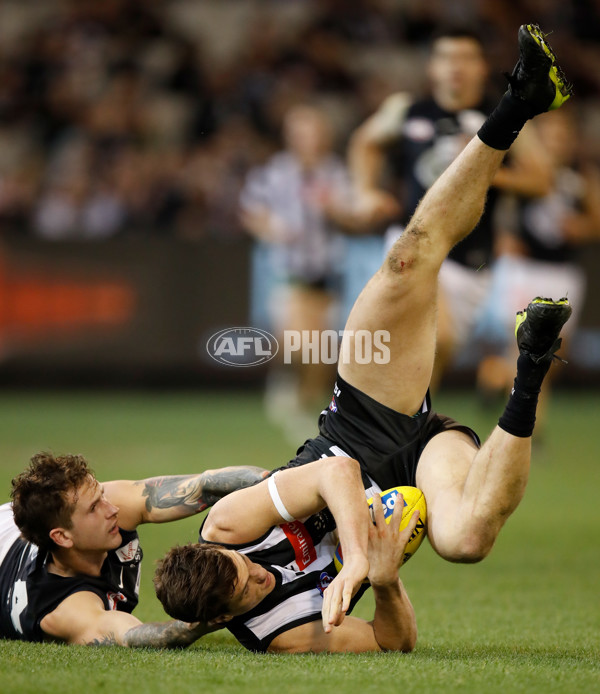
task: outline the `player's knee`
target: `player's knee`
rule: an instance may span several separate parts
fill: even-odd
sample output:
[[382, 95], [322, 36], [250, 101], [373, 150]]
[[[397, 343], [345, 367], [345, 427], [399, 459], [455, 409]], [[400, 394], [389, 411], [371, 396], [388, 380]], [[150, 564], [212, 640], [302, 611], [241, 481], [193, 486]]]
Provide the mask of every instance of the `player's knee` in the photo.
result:
[[416, 255], [413, 253], [409, 253], [403, 248], [397, 248], [395, 245], [389, 252], [386, 258], [385, 265], [386, 269], [395, 277], [403, 275], [414, 267], [416, 260]]
[[451, 561], [459, 563], [469, 563], [467, 564], [477, 563], [485, 559], [491, 550], [491, 545], [474, 542], [468, 542], [459, 547]]
[[495, 539], [490, 533], [486, 532], [470, 530], [457, 536], [450, 541], [434, 546], [438, 554], [448, 561], [459, 563], [476, 563], [481, 561], [488, 556], [493, 546]]
[[412, 274], [418, 269], [417, 275], [424, 272], [437, 271], [449, 248], [441, 250], [441, 244], [433, 244], [429, 233], [418, 219], [413, 219], [402, 235], [394, 244], [387, 254], [384, 266], [390, 276], [397, 278]]
[[326, 458], [327, 465], [332, 469], [334, 474], [341, 475], [348, 473], [360, 473], [360, 465], [357, 460], [348, 457], [338, 456]]
[[403, 274], [414, 267], [421, 252], [421, 248], [427, 238], [426, 232], [417, 220], [413, 220], [387, 253], [385, 267], [395, 275], [399, 275]]

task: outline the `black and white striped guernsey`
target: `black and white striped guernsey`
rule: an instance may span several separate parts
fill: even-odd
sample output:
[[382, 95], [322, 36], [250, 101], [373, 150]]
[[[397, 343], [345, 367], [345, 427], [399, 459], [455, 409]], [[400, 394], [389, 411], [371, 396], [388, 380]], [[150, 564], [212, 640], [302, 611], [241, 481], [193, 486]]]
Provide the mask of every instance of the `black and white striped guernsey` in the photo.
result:
[[[226, 626], [244, 647], [252, 651], [265, 652], [275, 637], [302, 624], [320, 620], [324, 590], [336, 575], [334, 560], [335, 549], [338, 542], [335, 523], [332, 514], [326, 509], [306, 519], [294, 521], [270, 528], [263, 536], [250, 543], [236, 545], [217, 543], [222, 546], [239, 552], [269, 571], [275, 577], [275, 588], [252, 610], [231, 620]], [[363, 586], [352, 600], [349, 614], [368, 586]], [[205, 541], [200, 530], [200, 543]]]

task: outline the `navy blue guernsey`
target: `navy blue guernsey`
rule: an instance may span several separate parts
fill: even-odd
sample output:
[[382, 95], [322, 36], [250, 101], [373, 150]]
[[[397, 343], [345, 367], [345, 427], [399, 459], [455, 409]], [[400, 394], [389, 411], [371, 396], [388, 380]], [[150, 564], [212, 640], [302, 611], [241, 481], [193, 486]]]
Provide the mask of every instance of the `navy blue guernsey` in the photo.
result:
[[138, 603], [139, 587], [142, 553], [137, 532], [121, 530], [122, 543], [120, 547], [109, 552], [102, 566], [100, 576], [79, 575], [72, 577], [64, 577], [48, 572], [47, 567], [51, 555], [39, 552], [37, 547], [23, 539], [13, 521], [11, 504], [0, 505], [0, 637], [40, 642], [45, 637], [39, 623], [67, 597], [78, 592], [92, 592], [99, 596], [106, 610], [117, 610], [131, 613]]
[[[406, 225], [425, 193], [462, 150], [467, 143], [476, 133], [494, 106], [485, 100], [477, 107], [456, 112], [448, 112], [440, 106], [431, 98], [414, 102], [406, 112], [399, 143], [389, 149], [389, 161], [392, 172], [400, 181], [400, 191], [404, 212], [402, 223]], [[492, 257], [492, 215], [497, 193], [492, 187], [489, 192], [485, 211], [477, 227], [450, 252], [449, 257], [459, 263], [474, 269], [490, 262]]]
[[575, 245], [566, 238], [564, 230], [564, 221], [571, 214], [582, 211], [586, 188], [585, 183], [580, 173], [573, 168], [563, 167], [557, 170], [554, 181], [554, 187], [551, 193], [541, 198], [519, 200], [519, 239], [524, 244], [527, 257], [540, 261], [562, 264], [576, 261]]
[[[265, 652], [275, 637], [289, 630], [306, 623], [320, 621], [324, 590], [336, 575], [334, 555], [338, 540], [333, 515], [326, 509], [308, 518], [272, 527], [261, 537], [252, 542], [239, 545], [216, 543], [228, 549], [236, 550], [271, 573], [275, 579], [275, 588], [252, 610], [231, 620], [226, 624], [229, 630], [243, 646], [252, 651]], [[362, 586], [352, 600], [349, 614], [368, 586]], [[201, 529], [199, 541], [204, 542]]]

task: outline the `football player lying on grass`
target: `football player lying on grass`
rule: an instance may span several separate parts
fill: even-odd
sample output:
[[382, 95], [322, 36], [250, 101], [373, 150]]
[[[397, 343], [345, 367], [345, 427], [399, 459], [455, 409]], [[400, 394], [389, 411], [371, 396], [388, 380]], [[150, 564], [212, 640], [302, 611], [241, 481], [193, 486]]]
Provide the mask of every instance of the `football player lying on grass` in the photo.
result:
[[[386, 524], [380, 495], [374, 494], [372, 523], [358, 462], [350, 458], [332, 457], [299, 467], [283, 469], [254, 487], [240, 490], [219, 501], [210, 512], [201, 530], [201, 543], [172, 548], [159, 565], [155, 577], [156, 593], [170, 616], [206, 623], [208, 628], [226, 626], [248, 650], [278, 652], [357, 652], [387, 650], [411, 651], [418, 637], [414, 611], [398, 574], [409, 541], [419, 521], [419, 510], [413, 512], [405, 528], [400, 531], [404, 505], [401, 494], [397, 497], [390, 523]], [[373, 621], [346, 616], [367, 588], [366, 577], [373, 589], [376, 605]], [[336, 576], [334, 560], [338, 538], [343, 551], [343, 566]]]
[[[489, 188], [507, 152], [527, 120], [562, 105], [572, 93], [541, 30], [535, 25], [524, 25], [518, 30], [519, 60], [509, 79], [509, 89], [476, 135], [426, 193], [405, 230], [356, 301], [347, 322], [331, 404], [319, 417], [319, 435], [306, 441], [288, 467], [324, 465], [329, 456], [346, 456], [359, 462], [364, 483], [373, 493], [395, 486], [417, 487], [426, 495], [428, 509], [427, 534], [433, 548], [445, 561], [478, 562], [490, 553], [499, 532], [524, 495], [529, 473], [532, 437], [540, 388], [561, 344], [560, 331], [572, 312], [568, 300], [536, 298], [517, 316], [516, 337], [519, 350], [514, 387], [498, 423], [482, 446], [475, 432], [433, 411], [428, 391], [435, 356], [438, 285], [438, 273], [451, 248], [468, 235], [481, 216]], [[379, 647], [409, 649], [413, 643], [414, 618], [399, 584], [390, 589], [390, 567], [385, 566], [386, 592], [375, 589], [378, 607], [373, 625], [355, 621], [341, 623], [339, 635], [330, 627], [340, 622], [365, 565], [363, 549], [351, 544], [358, 566], [345, 574], [348, 565], [325, 592], [323, 632], [315, 624], [315, 571], [322, 590], [331, 577], [314, 543], [325, 523], [317, 517], [310, 524], [273, 528], [260, 537], [269, 522], [275, 524], [288, 513], [275, 504], [279, 517], [269, 508], [265, 483], [222, 501], [204, 529], [202, 539], [233, 545], [241, 554], [199, 545], [171, 552], [158, 578], [159, 594], [169, 613], [180, 618], [226, 622], [241, 643], [256, 650], [371, 650]], [[288, 480], [303, 486], [302, 471], [286, 470], [280, 477], [289, 513], [296, 518], [315, 511], [300, 495], [289, 494]], [[358, 335], [388, 331], [388, 359], [365, 359]], [[237, 510], [238, 498], [256, 498], [262, 515], [254, 522], [249, 505]], [[327, 498], [340, 531], [340, 504], [347, 500]], [[290, 565], [284, 541], [297, 545], [295, 565]], [[381, 566], [379, 560], [369, 570], [375, 588]], [[395, 620], [396, 634], [382, 613], [381, 604]], [[209, 605], [202, 596], [210, 588], [202, 584], [214, 582]]]
[[138, 481], [113, 481], [99, 484], [82, 456], [40, 453], [32, 458], [29, 468], [12, 481], [12, 502], [0, 506], [0, 637], [32, 641], [57, 640], [73, 644], [166, 647], [187, 646], [208, 631], [205, 626], [174, 621], [144, 624], [130, 613], [137, 606], [142, 553], [136, 528], [143, 523], [160, 523], [184, 518], [200, 512], [229, 492], [256, 483], [266, 472], [256, 467], [233, 467], [207, 471], [197, 475], [155, 477]]

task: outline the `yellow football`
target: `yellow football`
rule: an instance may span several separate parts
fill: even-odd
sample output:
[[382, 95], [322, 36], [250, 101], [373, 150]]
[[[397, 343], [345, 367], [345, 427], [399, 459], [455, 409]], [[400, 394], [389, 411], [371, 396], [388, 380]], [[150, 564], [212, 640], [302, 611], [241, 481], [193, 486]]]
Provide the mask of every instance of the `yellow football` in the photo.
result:
[[[425, 498], [422, 491], [416, 487], [406, 486], [400, 486], [391, 488], [380, 493], [386, 523], [390, 523], [398, 494], [403, 494], [404, 506], [400, 530], [406, 527], [414, 511], [418, 509], [420, 513], [417, 525], [406, 547], [402, 565], [417, 551], [426, 533], [426, 517], [427, 511]], [[343, 563], [343, 559], [341, 547], [339, 542], [335, 552], [334, 561], [337, 572], [341, 570]], [[372, 510], [373, 497], [370, 497], [367, 501]]]

